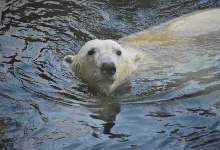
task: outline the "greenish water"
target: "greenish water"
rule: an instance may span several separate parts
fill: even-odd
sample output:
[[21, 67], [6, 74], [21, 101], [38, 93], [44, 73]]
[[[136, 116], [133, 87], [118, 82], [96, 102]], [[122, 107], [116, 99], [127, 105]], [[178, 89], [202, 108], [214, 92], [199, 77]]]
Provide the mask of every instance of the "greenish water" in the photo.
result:
[[43, 149], [127, 149], [174, 150], [178, 149], [182, 150], [191, 149], [196, 150], [211, 149], [216, 150], [220, 149], [220, 42], [220, 33], [216, 32], [207, 37], [199, 37], [192, 42], [181, 47], [145, 47], [141, 48], [149, 57], [142, 66], [142, 71], [137, 72], [129, 81], [125, 83], [109, 96], [102, 95], [93, 90], [90, 86], [82, 82], [71, 74], [70, 70], [61, 63], [64, 55], [77, 53], [82, 45], [89, 40], [96, 38], [117, 40], [122, 37], [148, 28], [177, 17], [183, 14], [206, 8], [220, 7], [219, 1], [195, 1], [191, 0], [177, 1], [150, 0], [146, 1], [141, 0], [127, 1], [123, 0], [117, 1], [88, 1], [66, 0], [62, 1], [28, 0], [9, 0], [3, 5], [2, 25], [0, 33], [0, 120], [5, 126], [6, 134], [2, 137], [3, 149]]

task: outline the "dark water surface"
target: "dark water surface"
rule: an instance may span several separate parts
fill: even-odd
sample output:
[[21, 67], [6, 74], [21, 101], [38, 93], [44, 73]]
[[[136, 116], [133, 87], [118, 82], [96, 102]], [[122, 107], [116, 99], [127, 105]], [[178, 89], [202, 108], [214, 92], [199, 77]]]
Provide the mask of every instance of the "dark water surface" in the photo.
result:
[[69, 69], [62, 64], [63, 57], [68, 54], [75, 54], [86, 41], [97, 38], [117, 40], [122, 37], [148, 28], [184, 14], [198, 10], [208, 8], [220, 7], [220, 0], [184, 0], [180, 1], [162, 0], [107, 0], [103, 1], [97, 0], [80, 1], [74, 0], [50, 0], [7, 0], [3, 7], [2, 25], [0, 31], [0, 124], [5, 126], [5, 135], [1, 138], [4, 144], [2, 149], [19, 149], [26, 150], [35, 149], [39, 150], [60, 149], [130, 149], [128, 148], [147, 150], [184, 150], [188, 149], [199, 150], [220, 150], [220, 32], [195, 41], [191, 44], [176, 51], [172, 48], [162, 49], [150, 49], [145, 51], [153, 57], [143, 66], [143, 70], [109, 96], [105, 96], [95, 92], [92, 88], [72, 75]]

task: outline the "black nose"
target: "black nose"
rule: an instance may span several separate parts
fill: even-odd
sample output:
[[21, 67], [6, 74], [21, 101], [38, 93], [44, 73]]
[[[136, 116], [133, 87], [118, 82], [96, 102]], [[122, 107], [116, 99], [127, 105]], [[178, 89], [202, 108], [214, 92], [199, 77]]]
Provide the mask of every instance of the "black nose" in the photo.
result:
[[102, 64], [100, 68], [101, 72], [105, 75], [114, 75], [116, 71], [116, 67], [114, 63], [110, 62], [106, 62]]

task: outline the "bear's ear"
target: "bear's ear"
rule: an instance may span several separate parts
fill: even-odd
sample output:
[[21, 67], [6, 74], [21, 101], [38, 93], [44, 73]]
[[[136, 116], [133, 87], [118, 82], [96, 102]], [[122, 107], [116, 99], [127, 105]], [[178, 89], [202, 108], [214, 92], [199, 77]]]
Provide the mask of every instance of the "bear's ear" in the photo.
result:
[[142, 54], [137, 54], [134, 56], [134, 60], [136, 64], [138, 64], [142, 61], [143, 57]]
[[68, 55], [64, 57], [64, 62], [68, 64], [70, 64], [74, 61], [74, 57], [76, 57], [72, 55]]

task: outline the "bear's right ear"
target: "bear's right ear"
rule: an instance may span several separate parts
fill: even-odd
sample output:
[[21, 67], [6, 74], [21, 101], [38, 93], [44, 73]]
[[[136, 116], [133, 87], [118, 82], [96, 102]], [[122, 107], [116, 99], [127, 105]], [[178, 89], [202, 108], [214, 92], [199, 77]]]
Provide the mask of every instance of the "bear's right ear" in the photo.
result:
[[70, 64], [74, 61], [74, 57], [76, 57], [72, 55], [68, 55], [64, 57], [64, 62], [68, 64]]

